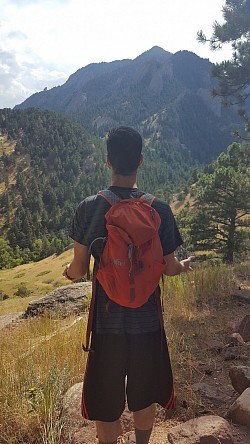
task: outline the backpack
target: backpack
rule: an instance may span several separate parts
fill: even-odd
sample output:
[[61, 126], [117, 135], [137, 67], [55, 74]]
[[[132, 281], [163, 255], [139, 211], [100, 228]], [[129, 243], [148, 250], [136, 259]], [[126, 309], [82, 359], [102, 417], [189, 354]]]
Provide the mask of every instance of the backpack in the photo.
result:
[[110, 299], [120, 305], [131, 308], [136, 308], [141, 306], [145, 303], [158, 286], [160, 278], [165, 268], [161, 243], [158, 232], [160, 226], [161, 220], [157, 211], [151, 205], [155, 197], [149, 194], [145, 194], [139, 198], [121, 199], [108, 189], [97, 193], [101, 196], [109, 203], [111, 207], [105, 215], [107, 232], [107, 238], [100, 261], [96, 277]]
[[100, 283], [110, 300], [122, 306], [132, 308], [137, 308], [146, 303], [148, 299], [156, 290], [166, 265], [164, 261], [162, 247], [158, 231], [160, 226], [161, 220], [157, 211], [151, 206], [155, 198], [150, 194], [144, 194], [139, 198], [121, 199], [110, 190], [99, 191], [98, 195], [105, 199], [110, 204], [110, 208], [105, 215], [107, 233], [107, 237], [94, 239], [89, 248], [90, 254], [93, 243], [100, 239], [104, 240], [104, 247], [99, 264], [93, 275], [92, 296], [86, 338], [86, 346], [82, 345], [85, 351], [89, 351], [89, 342], [92, 325], [95, 297], [96, 279]]

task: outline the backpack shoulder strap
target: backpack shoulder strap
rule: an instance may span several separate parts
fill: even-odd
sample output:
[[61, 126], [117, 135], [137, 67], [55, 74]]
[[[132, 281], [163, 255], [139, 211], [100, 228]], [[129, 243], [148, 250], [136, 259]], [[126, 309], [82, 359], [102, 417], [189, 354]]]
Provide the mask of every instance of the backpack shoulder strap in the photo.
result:
[[99, 195], [103, 197], [111, 206], [117, 203], [121, 200], [117, 195], [110, 190], [106, 189], [107, 190], [102, 190], [97, 193], [97, 195]]
[[140, 198], [140, 199], [145, 201], [151, 206], [155, 198], [152, 194], [148, 193], [143, 194]]

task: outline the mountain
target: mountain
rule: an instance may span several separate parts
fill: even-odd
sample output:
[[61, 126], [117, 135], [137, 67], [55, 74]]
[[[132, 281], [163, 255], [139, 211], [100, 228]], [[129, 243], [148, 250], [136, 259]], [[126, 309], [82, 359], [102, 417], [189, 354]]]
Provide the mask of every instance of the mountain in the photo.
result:
[[167, 157], [169, 148], [180, 152], [184, 150], [188, 153], [193, 162], [209, 162], [228, 146], [231, 141], [230, 131], [239, 126], [238, 117], [232, 109], [225, 109], [221, 104], [220, 99], [211, 97], [211, 89], [215, 84], [215, 80], [211, 78], [211, 64], [208, 59], [203, 59], [191, 52], [185, 51], [180, 51], [175, 54], [170, 53], [158, 47], [154, 47], [132, 60], [124, 60], [107, 63], [94, 63], [80, 69], [75, 73], [71, 75], [64, 85], [34, 94], [16, 108], [23, 109], [30, 107], [47, 109], [65, 114], [79, 123], [90, 132], [102, 137], [111, 127], [119, 125], [130, 125], [139, 129], [147, 140], [148, 144], [154, 146], [156, 142], [161, 156]]

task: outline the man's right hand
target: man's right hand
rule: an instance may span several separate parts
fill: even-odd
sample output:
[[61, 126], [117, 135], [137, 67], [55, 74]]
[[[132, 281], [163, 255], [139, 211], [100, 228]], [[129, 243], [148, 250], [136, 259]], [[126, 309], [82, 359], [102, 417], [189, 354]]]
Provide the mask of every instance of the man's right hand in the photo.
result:
[[174, 252], [170, 254], [163, 257], [166, 264], [166, 268], [164, 274], [168, 276], [172, 276], [177, 275], [183, 272], [186, 272], [193, 271], [192, 267], [190, 265], [191, 262], [195, 260], [195, 256], [191, 256], [184, 260], [180, 261], [174, 256]]

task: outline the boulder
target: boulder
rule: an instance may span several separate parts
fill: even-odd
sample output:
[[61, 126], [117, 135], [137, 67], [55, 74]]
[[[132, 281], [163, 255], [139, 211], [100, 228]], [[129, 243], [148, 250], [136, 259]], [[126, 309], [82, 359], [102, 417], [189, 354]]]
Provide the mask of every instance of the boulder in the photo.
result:
[[209, 384], [201, 382], [199, 383], [192, 384], [192, 388], [195, 393], [197, 392], [216, 403], [219, 402], [226, 402], [230, 399], [229, 398], [225, 393], [221, 391], [219, 387]]
[[79, 283], [76, 283], [60, 287], [52, 291], [45, 296], [37, 300], [30, 303], [27, 308], [22, 317], [25, 318], [43, 315], [48, 312], [55, 316], [61, 316], [65, 317], [71, 315], [81, 315], [86, 309], [88, 304], [87, 303], [88, 299], [87, 296], [91, 291], [91, 282], [83, 282]]
[[250, 315], [248, 314], [241, 320], [237, 322], [234, 326], [234, 331], [235, 333], [239, 333], [245, 342], [246, 342], [250, 341]]
[[171, 444], [235, 444], [230, 425], [226, 420], [218, 416], [209, 415], [198, 418], [190, 420], [182, 424], [176, 426], [171, 429], [170, 430], [167, 436], [170, 443]]
[[250, 387], [250, 367], [244, 366], [235, 366], [229, 369], [229, 376], [232, 384], [234, 388], [239, 394], [243, 393], [244, 390]]
[[229, 409], [227, 413], [226, 417], [234, 422], [245, 426], [250, 427], [250, 388], [247, 388], [237, 399], [234, 403]]
[[82, 383], [82, 382], [80, 382], [71, 387], [66, 393], [63, 400], [62, 417], [63, 425], [62, 436], [61, 440], [62, 444], [87, 444], [96, 442], [96, 434], [95, 423], [87, 420], [82, 417], [81, 412]]

